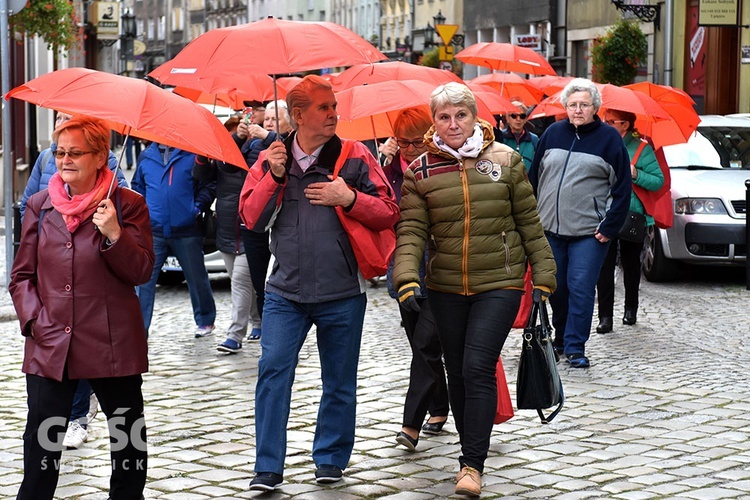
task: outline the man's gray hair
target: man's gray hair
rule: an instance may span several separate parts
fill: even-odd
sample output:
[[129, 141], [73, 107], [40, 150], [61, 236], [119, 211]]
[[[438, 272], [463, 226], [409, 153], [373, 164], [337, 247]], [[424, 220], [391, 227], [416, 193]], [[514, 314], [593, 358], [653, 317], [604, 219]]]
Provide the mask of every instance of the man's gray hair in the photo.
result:
[[567, 107], [568, 100], [571, 94], [584, 91], [589, 93], [592, 99], [592, 103], [595, 109], [595, 112], [598, 112], [602, 102], [601, 94], [595, 84], [590, 80], [583, 78], [575, 78], [566, 85], [560, 95], [560, 100], [563, 106]]

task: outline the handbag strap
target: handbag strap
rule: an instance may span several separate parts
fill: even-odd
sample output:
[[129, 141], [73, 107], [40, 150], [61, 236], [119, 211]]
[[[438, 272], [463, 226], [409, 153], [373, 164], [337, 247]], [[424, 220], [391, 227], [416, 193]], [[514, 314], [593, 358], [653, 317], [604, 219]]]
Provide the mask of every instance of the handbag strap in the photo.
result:
[[631, 160], [631, 165], [635, 166], [643, 149], [644, 149], [648, 142], [642, 139], [641, 139], [638, 147], [632, 159]]
[[351, 140], [341, 139], [341, 151], [333, 170], [333, 180], [337, 177], [348, 157], [351, 150], [353, 146], [354, 141]]
[[[546, 305], [546, 301], [542, 301], [533, 304], [532, 310], [536, 308], [539, 315], [539, 322], [542, 332], [542, 342], [547, 342], [551, 345], [553, 341], [552, 336], [552, 331], [547, 309]], [[559, 372], [556, 380], [560, 395], [560, 401], [556, 408], [546, 417], [541, 409], [537, 409], [537, 412], [542, 424], [548, 424], [559, 414], [563, 407], [565, 399], [564, 394], [562, 381]], [[552, 349], [554, 354], [555, 360], [559, 359], [553, 347]]]

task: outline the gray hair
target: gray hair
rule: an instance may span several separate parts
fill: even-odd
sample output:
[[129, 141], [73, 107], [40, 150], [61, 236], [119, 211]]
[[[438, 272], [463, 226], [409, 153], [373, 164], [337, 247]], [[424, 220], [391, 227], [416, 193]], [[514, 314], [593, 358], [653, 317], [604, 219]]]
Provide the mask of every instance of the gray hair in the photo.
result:
[[592, 103], [595, 109], [595, 112], [598, 112], [602, 102], [601, 94], [595, 84], [590, 80], [582, 78], [575, 78], [566, 85], [560, 95], [560, 100], [563, 106], [567, 107], [568, 100], [571, 94], [578, 92], [588, 92], [592, 99]]
[[266, 107], [267, 116], [274, 116], [274, 108], [278, 108], [279, 114], [283, 116], [287, 123], [291, 124], [291, 119], [290, 115], [286, 101], [282, 100], [275, 101], [271, 101]]
[[432, 116], [434, 117], [438, 109], [448, 105], [460, 106], [461, 105], [466, 106], [475, 118], [478, 113], [476, 101], [475, 97], [470, 89], [466, 85], [456, 82], [449, 82], [436, 88], [431, 94], [430, 103], [430, 108]]

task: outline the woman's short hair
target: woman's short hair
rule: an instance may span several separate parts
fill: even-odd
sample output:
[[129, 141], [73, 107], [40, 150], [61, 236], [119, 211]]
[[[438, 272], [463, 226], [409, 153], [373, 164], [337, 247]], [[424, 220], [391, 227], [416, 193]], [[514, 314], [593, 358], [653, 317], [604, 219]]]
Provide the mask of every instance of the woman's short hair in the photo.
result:
[[619, 120], [623, 120], [629, 124], [627, 131], [635, 131], [635, 123], [637, 118], [634, 113], [620, 110], [610, 109], [609, 108], [608, 113]]
[[400, 112], [396, 118], [393, 125], [394, 132], [397, 137], [424, 135], [432, 124], [432, 118], [424, 107], [407, 108]]
[[280, 115], [284, 116], [287, 123], [291, 123], [291, 119], [286, 100], [278, 100], [276, 101], [271, 101], [266, 107], [266, 116], [274, 116], [275, 112], [274, 109], [278, 108]]
[[560, 95], [560, 100], [564, 106], [567, 106], [569, 97], [574, 93], [584, 91], [589, 93], [592, 99], [592, 103], [596, 113], [601, 106], [602, 101], [600, 92], [594, 83], [590, 80], [582, 78], [575, 78], [566, 85]]
[[53, 133], [53, 141], [57, 142], [60, 135], [63, 131], [77, 129], [82, 131], [84, 137], [93, 153], [98, 153], [109, 150], [110, 134], [111, 130], [102, 119], [80, 115], [77, 115], [57, 127]]
[[461, 105], [466, 106], [475, 117], [478, 115], [477, 106], [475, 97], [471, 90], [465, 85], [457, 82], [449, 82], [438, 87], [432, 92], [430, 100], [430, 107], [432, 116], [434, 117], [438, 109], [442, 108], [448, 105], [460, 106]]
[[224, 123], [224, 127], [231, 133], [233, 133], [237, 128], [240, 122], [240, 117], [236, 115], [231, 115]]
[[297, 129], [297, 124], [294, 118], [293, 109], [300, 108], [303, 112], [309, 107], [312, 102], [310, 96], [314, 91], [321, 90], [332, 90], [332, 86], [329, 81], [317, 75], [307, 75], [287, 93], [286, 98], [290, 117], [289, 121], [293, 128]]

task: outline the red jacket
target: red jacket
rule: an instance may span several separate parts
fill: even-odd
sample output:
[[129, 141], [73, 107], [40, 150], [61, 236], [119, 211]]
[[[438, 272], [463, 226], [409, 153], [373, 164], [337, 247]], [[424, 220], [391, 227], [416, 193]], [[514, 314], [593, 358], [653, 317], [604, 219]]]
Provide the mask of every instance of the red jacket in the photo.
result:
[[[135, 287], [148, 281], [153, 271], [154, 259], [153, 244], [148, 211], [143, 198], [129, 189], [118, 188], [114, 199], [121, 215], [123, 234], [114, 245], [106, 247], [89, 216], [72, 235], [68, 230], [60, 213], [53, 209], [47, 190], [30, 197], [23, 222], [20, 247], [13, 266], [9, 288], [26, 342], [22, 371], [60, 381], [67, 363], [68, 378], [81, 379], [127, 376], [145, 372], [148, 368], [146, 333]], [[31, 337], [30, 327], [32, 320], [36, 320]], [[39, 229], [38, 224], [42, 210], [44, 214]]]
[[[270, 173], [264, 150], [247, 175], [240, 198], [240, 216], [249, 229], [262, 232], [271, 225], [271, 249], [276, 260], [265, 290], [296, 302], [315, 303], [341, 299], [364, 293], [363, 284], [359, 279], [359, 269], [348, 235], [342, 225], [334, 207], [312, 205], [303, 192], [311, 183], [328, 181], [342, 149], [340, 139], [335, 135], [324, 145], [316, 162], [303, 173], [292, 154], [293, 133], [285, 141], [287, 149], [287, 174], [281, 184]], [[398, 220], [399, 211], [391, 188], [376, 160], [363, 144], [355, 142], [339, 174], [356, 193], [356, 201], [346, 214], [374, 231], [390, 230]]]

